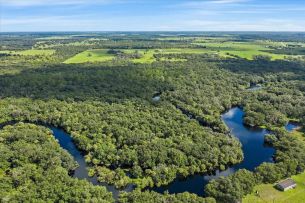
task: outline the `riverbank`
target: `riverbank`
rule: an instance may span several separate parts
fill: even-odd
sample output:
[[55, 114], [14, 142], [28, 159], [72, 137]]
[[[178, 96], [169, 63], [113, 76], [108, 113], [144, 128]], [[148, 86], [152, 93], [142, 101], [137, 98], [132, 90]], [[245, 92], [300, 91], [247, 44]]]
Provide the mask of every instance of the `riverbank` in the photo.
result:
[[176, 193], [187, 192], [194, 193], [200, 196], [204, 196], [204, 188], [207, 183], [211, 180], [219, 178], [221, 176], [228, 176], [234, 173], [240, 169], [246, 169], [252, 171], [263, 162], [273, 162], [272, 156], [275, 152], [274, 148], [269, 147], [264, 144], [264, 138], [268, 131], [266, 129], [254, 128], [250, 128], [244, 125], [243, 119], [244, 113], [242, 109], [238, 107], [234, 107], [225, 113], [221, 117], [223, 121], [228, 127], [233, 135], [240, 141], [242, 145], [242, 149], [244, 153], [244, 158], [242, 162], [226, 169], [222, 171], [218, 170], [212, 175], [196, 175], [188, 177], [185, 179], [180, 179], [178, 178], [170, 184], [166, 186], [156, 187], [152, 189], [155, 191], [161, 193], [167, 191], [171, 194]]
[[[230, 128], [231, 132], [242, 144], [242, 148], [244, 155], [244, 160], [239, 164], [230, 167], [225, 170], [217, 170], [214, 174], [196, 175], [189, 176], [183, 180], [176, 178], [173, 182], [166, 186], [156, 187], [151, 190], [162, 193], [166, 191], [170, 193], [177, 193], [188, 192], [196, 194], [200, 196], [204, 196], [204, 186], [211, 180], [219, 178], [221, 176], [228, 176], [240, 169], [246, 169], [252, 171], [263, 162], [271, 162], [273, 161], [272, 157], [275, 151], [274, 149], [264, 145], [264, 140], [265, 136], [268, 132], [267, 130], [258, 128], [249, 128], [243, 124], [244, 111], [238, 107], [234, 107], [222, 115], [223, 122]], [[63, 130], [55, 127], [46, 126], [52, 130], [55, 137], [59, 142], [62, 148], [66, 149], [73, 157], [76, 162], [80, 165], [75, 171], [73, 177], [81, 179], [85, 179], [95, 185], [105, 186], [112, 193], [114, 198], [117, 200], [120, 192], [114, 186], [103, 183], [99, 183], [97, 177], [89, 177], [86, 163], [83, 155], [74, 144], [70, 135]], [[128, 192], [133, 190], [133, 186], [129, 185], [124, 191]], [[13, 122], [9, 122], [6, 124], [13, 124]], [[41, 125], [47, 126], [43, 124], [37, 124]], [[293, 126], [289, 126], [290, 129]]]

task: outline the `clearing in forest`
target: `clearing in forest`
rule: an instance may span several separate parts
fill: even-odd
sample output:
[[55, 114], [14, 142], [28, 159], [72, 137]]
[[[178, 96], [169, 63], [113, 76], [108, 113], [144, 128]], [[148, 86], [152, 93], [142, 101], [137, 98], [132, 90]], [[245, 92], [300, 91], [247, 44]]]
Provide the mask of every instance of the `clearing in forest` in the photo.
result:
[[259, 193], [253, 192], [252, 194], [248, 195], [244, 198], [242, 202], [247, 203], [274, 203], [272, 202], [282, 203], [291, 202], [296, 203], [300, 203], [304, 202], [305, 186], [305, 173], [300, 174], [295, 176], [292, 176], [292, 179], [297, 183], [297, 187], [294, 189], [289, 190], [285, 192], [280, 191], [275, 188], [273, 184], [262, 184], [254, 188], [254, 191], [256, 191]]
[[[253, 193], [245, 197], [242, 202], [245, 203], [271, 203], [275, 202], [280, 203], [285, 203], [289, 202], [298, 203], [303, 203], [304, 201], [305, 187], [305, 172], [303, 173], [298, 175], [292, 176], [292, 179], [297, 183], [297, 187], [294, 189], [289, 190], [284, 192], [280, 191], [275, 188], [274, 189], [274, 184], [262, 184], [255, 187]], [[291, 134], [291, 136], [293, 136], [304, 142], [305, 140], [304, 133], [301, 132], [297, 130], [294, 130]], [[255, 194], [257, 190], [258, 194]]]
[[102, 62], [111, 60], [115, 58], [115, 55], [113, 54], [108, 53], [108, 50], [106, 49], [98, 49], [96, 50], [88, 50], [80, 53], [70, 58], [63, 63], [69, 64], [76, 63], [99, 62]]

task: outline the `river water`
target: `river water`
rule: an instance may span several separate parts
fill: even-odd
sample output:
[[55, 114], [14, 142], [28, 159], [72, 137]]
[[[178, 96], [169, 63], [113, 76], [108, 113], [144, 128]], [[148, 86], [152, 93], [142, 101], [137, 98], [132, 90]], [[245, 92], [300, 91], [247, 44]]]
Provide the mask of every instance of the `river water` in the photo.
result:
[[[204, 196], [204, 187], [210, 180], [218, 178], [221, 176], [227, 176], [232, 174], [240, 169], [246, 169], [252, 171], [263, 162], [273, 162], [273, 155], [275, 151], [273, 148], [269, 147], [264, 144], [264, 138], [268, 131], [264, 129], [246, 127], [243, 123], [244, 111], [240, 108], [236, 107], [231, 109], [227, 112], [222, 115], [222, 119], [229, 128], [232, 134], [241, 142], [244, 155], [244, 160], [239, 164], [230, 167], [224, 171], [217, 171], [212, 175], [195, 175], [188, 177], [184, 179], [176, 179], [170, 184], [166, 186], [156, 187], [152, 189], [155, 191], [161, 193], [167, 191], [171, 194], [176, 193], [188, 192], [198, 194], [196, 195]], [[296, 125], [291, 123], [286, 126], [286, 130], [290, 131], [296, 128]]]
[[[201, 196], [204, 196], [204, 186], [211, 180], [223, 176], [227, 176], [234, 173], [239, 169], [246, 169], [252, 171], [263, 162], [271, 162], [273, 161], [272, 157], [275, 151], [273, 148], [264, 145], [264, 138], [268, 131], [264, 129], [256, 128], [251, 128], [244, 126], [243, 121], [244, 112], [241, 108], [235, 107], [222, 115], [222, 119], [229, 128], [234, 136], [239, 139], [242, 144], [242, 148], [244, 155], [244, 160], [239, 164], [233, 166], [224, 171], [217, 171], [212, 175], [194, 175], [184, 179], [177, 179], [167, 186], [156, 187], [151, 190], [162, 193], [166, 191], [170, 193], [176, 193], [187, 192], [194, 193]], [[63, 130], [53, 127], [49, 127], [62, 148], [66, 149], [73, 157], [75, 161], [80, 165], [75, 171], [73, 177], [80, 179], [86, 179], [94, 185], [101, 185], [106, 187], [109, 191], [113, 193], [113, 197], [117, 199], [120, 191], [113, 186], [103, 183], [98, 182], [97, 177], [89, 177], [87, 167], [84, 156], [76, 147], [70, 135]], [[287, 131], [291, 131], [297, 127], [297, 126], [291, 123], [286, 126]], [[131, 191], [134, 187], [130, 185], [123, 191]]]
[[[64, 131], [64, 130], [53, 127], [49, 127], [52, 131], [54, 136], [58, 141], [61, 147], [68, 151], [72, 156], [79, 166], [74, 172], [73, 177], [80, 179], [85, 179], [90, 182], [94, 185], [98, 185], [105, 186], [109, 192], [112, 192], [114, 199], [118, 200], [118, 196], [120, 191], [114, 187], [114, 186], [103, 183], [98, 182], [97, 176], [91, 177], [88, 176], [87, 164], [83, 155], [77, 148], [73, 142], [73, 141], [70, 135]], [[132, 184], [123, 190], [126, 191], [131, 191], [133, 188]]]

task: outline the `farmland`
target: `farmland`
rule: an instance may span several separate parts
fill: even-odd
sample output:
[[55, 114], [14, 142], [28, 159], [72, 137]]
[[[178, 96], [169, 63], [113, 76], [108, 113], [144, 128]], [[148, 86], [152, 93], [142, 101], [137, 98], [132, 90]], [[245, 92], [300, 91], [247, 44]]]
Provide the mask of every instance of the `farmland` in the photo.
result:
[[[216, 50], [224, 55], [231, 55], [236, 56], [250, 60], [253, 60], [253, 57], [259, 55], [265, 55], [271, 57], [272, 60], [279, 59], [284, 59], [285, 55], [279, 54], [273, 54], [266, 51], [269, 51], [273, 49], [268, 48], [266, 47], [270, 46], [270, 43], [257, 41], [258, 42], [247, 43], [249, 42], [243, 43], [245, 42], [232, 42], [214, 43], [208, 42], [194, 43], [195, 45], [207, 47], [205, 48], [209, 50], [213, 49]], [[278, 48], [280, 44], [276, 44]]]
[[[151, 63], [157, 61], [153, 54], [157, 54], [161, 53], [165, 55], [172, 54], [202, 54], [207, 53], [205, 50], [201, 49], [155, 49], [151, 50], [125, 49], [120, 49], [116, 51], [118, 51], [122, 52], [122, 53], [127, 55], [135, 53], [139, 53], [140, 57], [131, 59], [129, 60], [135, 63]], [[116, 58], [115, 54], [108, 53], [109, 50], [105, 49], [101, 49], [103, 50], [88, 50], [74, 56], [65, 61], [64, 63], [70, 64], [71, 63], [76, 63], [97, 62], [101, 62], [110, 61]], [[167, 57], [164, 57], [160, 59], [166, 61], [184, 61], [183, 59], [175, 58], [168, 59]]]
[[76, 55], [71, 58], [70, 58], [63, 63], [65, 63], [69, 64], [70, 63], [78, 63], [95, 62], [102, 62], [112, 60], [115, 56], [115, 55], [107, 53], [107, 50], [89, 50], [80, 53]]
[[[118, 49], [115, 51], [119, 51], [124, 54], [129, 55], [136, 52], [140, 55], [135, 58], [129, 58], [131, 62], [138, 63], [152, 63], [157, 60], [154, 54], [160, 54], [164, 55], [159, 60], [169, 61], [185, 61], [185, 59], [181, 56], [185, 54], [208, 55], [216, 56], [222, 58], [240, 58], [249, 60], [253, 60], [257, 56], [264, 56], [269, 57], [273, 60], [280, 60], [290, 56], [289, 55], [272, 53], [275, 50], [280, 50], [287, 46], [287, 44], [282, 42], [259, 41], [249, 42], [236, 42], [228, 41], [230, 38], [223, 38], [224, 42], [219, 41], [219, 38], [161, 38], [160, 41], [173, 40], [181, 41], [183, 39], [190, 40], [189, 48], [173, 48], [151, 49]], [[108, 53], [109, 49], [91, 49], [78, 54], [66, 60], [64, 63], [75, 63], [98, 62], [103, 62], [112, 60], [119, 57], [115, 54]], [[71, 46], [77, 46], [84, 45], [91, 46], [89, 45], [95, 41], [78, 43], [74, 42]], [[175, 57], [168, 58], [169, 55], [175, 55]], [[101, 42], [99, 39], [95, 42]]]
[[[302, 191], [305, 167], [305, 144], [302, 132], [304, 128], [305, 102], [304, 84], [305, 72], [304, 41], [298, 34], [286, 33], [284, 37], [258, 33], [254, 34], [168, 33], [98, 33], [12, 33], [0, 35], [0, 126], [0, 145], [3, 152], [0, 161], [0, 197], [6, 200], [58, 201], [63, 198], [69, 202], [79, 202], [91, 199], [123, 203], [154, 202], [194, 202], [207, 203], [240, 201], [244, 198], [249, 201], [260, 201], [255, 194], [256, 189], [269, 202], [267, 192], [282, 201], [287, 197], [296, 202], [300, 197], [298, 191]], [[272, 190], [275, 182], [292, 176], [299, 184], [298, 188], [285, 194]], [[299, 131], [286, 132], [287, 125], [299, 127]], [[249, 87], [259, 86], [263, 87], [249, 91]], [[220, 178], [218, 174], [226, 176]]]

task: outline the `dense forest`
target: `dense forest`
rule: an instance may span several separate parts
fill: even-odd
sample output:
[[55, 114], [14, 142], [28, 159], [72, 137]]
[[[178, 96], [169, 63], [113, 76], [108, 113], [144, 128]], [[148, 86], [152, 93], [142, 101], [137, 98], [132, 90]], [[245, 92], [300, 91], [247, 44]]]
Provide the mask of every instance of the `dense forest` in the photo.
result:
[[[71, 103], [54, 100], [46, 102], [37, 100], [21, 99], [4, 99], [1, 103], [1, 122], [12, 121], [18, 121], [41, 122], [61, 127], [71, 133], [76, 143], [82, 151], [86, 152], [86, 160], [93, 165], [100, 179], [116, 185], [121, 188], [134, 180], [141, 187], [166, 184], [173, 180], [178, 174], [185, 176], [199, 172], [206, 172], [218, 168], [223, 168], [227, 165], [235, 164], [242, 160], [242, 153], [240, 149], [240, 145], [236, 140], [222, 134], [214, 132], [209, 129], [204, 130], [198, 123], [187, 118], [172, 106], [168, 105], [164, 108], [128, 102], [121, 104], [107, 104], [96, 102]], [[131, 180], [126, 174], [126, 170], [132, 176]]]
[[99, 187], [95, 187], [86, 181], [73, 178], [68, 175], [76, 166], [70, 154], [62, 149], [51, 134], [50, 130], [31, 124], [18, 123], [20, 124], [5, 126], [0, 132], [0, 141], [1, 159], [0, 170], [1, 174], [0, 178], [1, 182], [0, 196], [2, 202], [57, 202], [61, 201], [68, 202], [83, 202], [89, 199], [96, 202], [112, 202], [112, 197], [111, 193], [107, 192], [105, 188]]
[[[301, 38], [293, 34], [282, 35], [246, 34], [235, 33], [228, 36], [215, 33], [185, 33], [169, 37], [153, 33], [142, 33], [138, 35], [111, 33], [66, 33], [62, 34], [52, 33], [0, 34], [0, 121], [3, 125], [0, 131], [0, 173], [1, 185], [0, 196], [4, 202], [19, 202], [20, 200], [57, 202], [61, 200], [68, 202], [82, 202], [89, 199], [98, 202], [114, 202], [111, 193], [101, 186], [94, 186], [89, 182], [70, 177], [77, 166], [68, 152], [62, 149], [44, 125], [51, 125], [63, 129], [71, 135], [76, 145], [83, 153], [89, 168], [89, 175], [97, 175], [99, 181], [114, 185], [121, 189], [130, 184], [137, 186], [134, 191], [120, 194], [119, 202], [224, 202], [236, 202], [245, 195], [252, 192], [254, 186], [260, 183], [272, 183], [305, 170], [305, 144], [283, 130], [283, 126], [292, 120], [302, 127], [305, 123], [305, 76], [304, 47], [296, 45], [304, 43]], [[195, 174], [211, 173], [217, 169], [224, 170], [229, 166], [240, 163], [243, 159], [242, 146], [221, 119], [221, 114], [236, 106], [242, 107], [245, 112], [244, 123], [248, 126], [266, 128], [272, 132], [266, 138], [266, 143], [275, 148], [274, 163], [264, 163], [253, 171], [241, 170], [232, 175], [211, 181], [205, 188], [206, 199], [190, 193], [172, 194], [159, 194], [146, 188], [170, 184], [177, 177], [185, 177]], [[271, 41], [273, 46], [282, 46], [284, 41], [288, 46], [280, 49], [269, 49], [262, 53], [271, 54], [288, 54], [285, 58], [275, 60], [266, 55], [254, 55], [251, 60], [227, 52], [234, 48], [221, 47], [222, 43], [237, 43], [241, 47], [244, 43], [265, 44]], [[110, 60], [71, 64], [65, 61], [86, 50], [109, 50], [102, 53], [112, 57]], [[159, 49], [151, 53], [149, 63], [143, 59], [139, 64], [133, 60], [147, 57], [152, 49]], [[248, 89], [259, 84], [262, 88], [255, 92]], [[157, 102], [151, 98], [156, 95], [161, 97]], [[85, 56], [90, 59], [94, 57], [90, 53]], [[297, 54], [297, 58], [289, 57]]]

